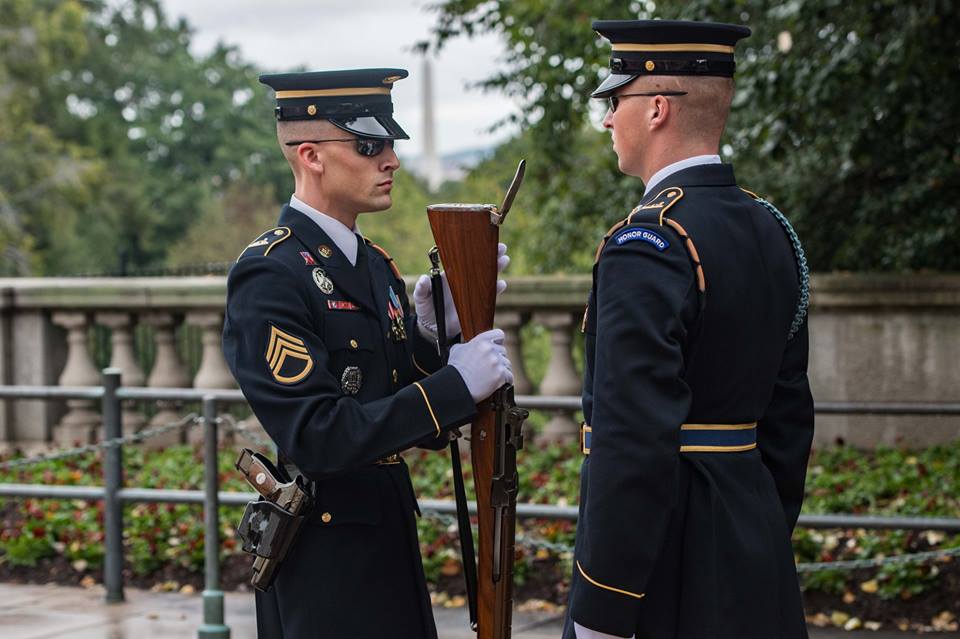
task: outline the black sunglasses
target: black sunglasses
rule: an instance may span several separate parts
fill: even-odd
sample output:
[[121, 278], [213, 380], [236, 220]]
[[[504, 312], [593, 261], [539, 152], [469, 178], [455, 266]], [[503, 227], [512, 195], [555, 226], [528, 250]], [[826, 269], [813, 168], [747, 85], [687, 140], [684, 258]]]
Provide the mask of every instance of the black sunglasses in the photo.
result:
[[650, 92], [626, 94], [614, 95], [609, 96], [607, 99], [610, 111], [615, 113], [618, 107], [620, 99], [628, 97], [642, 96], [646, 97], [661, 96], [669, 97], [670, 96], [680, 96], [687, 95], [687, 92], [683, 91], [666, 91], [662, 92]]
[[394, 148], [394, 139], [387, 139], [365, 138], [361, 137], [359, 138], [337, 139], [313, 140], [302, 140], [286, 142], [286, 146], [297, 146], [301, 144], [308, 143], [315, 144], [327, 142], [356, 142], [356, 151], [361, 155], [367, 157], [373, 157], [381, 154], [388, 143], [391, 148]]

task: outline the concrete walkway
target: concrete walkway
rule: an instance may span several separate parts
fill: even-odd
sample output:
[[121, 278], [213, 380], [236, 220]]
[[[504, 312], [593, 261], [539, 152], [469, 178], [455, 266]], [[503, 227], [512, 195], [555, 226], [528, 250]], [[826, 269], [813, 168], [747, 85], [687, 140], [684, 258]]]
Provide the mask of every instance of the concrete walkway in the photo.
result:
[[[126, 603], [107, 606], [103, 601], [103, 590], [99, 587], [87, 589], [71, 587], [0, 584], [0, 638], [7, 639], [186, 639], [196, 637], [201, 618], [201, 599], [199, 594], [157, 593], [140, 590], [126, 589]], [[562, 617], [554, 613], [518, 613], [514, 614], [513, 637], [517, 639], [559, 639], [562, 625]], [[251, 594], [227, 593], [226, 598], [226, 622], [231, 630], [231, 639], [256, 639], [253, 598]], [[435, 608], [435, 613], [440, 639], [474, 639], [476, 635], [467, 628], [467, 614], [464, 608]], [[848, 637], [851, 633], [811, 629], [811, 639], [834, 639]], [[866, 632], [872, 639], [904, 639], [907, 635], [894, 632]]]

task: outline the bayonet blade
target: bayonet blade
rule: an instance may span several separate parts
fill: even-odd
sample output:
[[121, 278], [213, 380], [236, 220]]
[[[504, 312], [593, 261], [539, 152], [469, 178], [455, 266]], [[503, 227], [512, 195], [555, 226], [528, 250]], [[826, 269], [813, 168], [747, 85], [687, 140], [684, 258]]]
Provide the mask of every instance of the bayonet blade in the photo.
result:
[[499, 216], [499, 224], [501, 224], [509, 211], [520, 187], [524, 177], [525, 169], [525, 159], [521, 159], [512, 181], [506, 193], [502, 203], [498, 210]]

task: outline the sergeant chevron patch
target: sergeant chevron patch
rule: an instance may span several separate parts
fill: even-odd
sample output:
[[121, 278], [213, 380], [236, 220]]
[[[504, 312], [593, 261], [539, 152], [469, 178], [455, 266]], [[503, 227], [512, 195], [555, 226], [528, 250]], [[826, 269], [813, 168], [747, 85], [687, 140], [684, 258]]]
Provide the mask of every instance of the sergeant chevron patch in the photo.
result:
[[281, 330], [271, 324], [271, 330], [266, 353], [266, 361], [275, 380], [280, 384], [289, 385], [295, 384], [303, 380], [313, 369], [313, 361], [303, 340]]

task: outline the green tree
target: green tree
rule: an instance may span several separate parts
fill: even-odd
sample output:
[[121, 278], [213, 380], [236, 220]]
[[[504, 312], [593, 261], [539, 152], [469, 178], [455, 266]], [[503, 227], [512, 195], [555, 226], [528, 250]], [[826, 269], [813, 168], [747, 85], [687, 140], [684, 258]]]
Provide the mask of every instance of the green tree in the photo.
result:
[[429, 227], [426, 211], [427, 205], [438, 201], [428, 194], [425, 185], [403, 169], [401, 164], [401, 169], [394, 174], [393, 205], [388, 211], [363, 214], [358, 218], [358, 225], [364, 236], [387, 250], [408, 282], [414, 280], [429, 269], [428, 252], [434, 243]]
[[17, 0], [0, 0], [0, 85], [4, 114], [0, 117], [3, 163], [0, 173], [0, 193], [4, 204], [0, 235], [22, 239], [20, 248], [6, 249], [5, 270], [38, 274], [116, 270], [124, 260], [134, 267], [159, 266], [208, 207], [219, 206], [219, 196], [235, 182], [271, 186], [276, 193], [288, 190], [289, 174], [283, 163], [266, 161], [275, 144], [271, 99], [256, 79], [257, 70], [242, 60], [235, 48], [220, 46], [204, 57], [189, 53], [191, 30], [185, 22], [170, 23], [157, 0], [100, 1], [50, 0], [40, 3]]
[[74, 203], [88, 199], [91, 186], [101, 173], [102, 166], [80, 146], [60, 138], [54, 129], [35, 117], [49, 105], [43, 93], [37, 90], [38, 79], [49, 77], [84, 54], [87, 42], [83, 32], [84, 10], [78, 2], [61, 2], [55, 6], [39, 5], [28, 0], [0, 0], [0, 248], [0, 275], [24, 275], [36, 271], [41, 265], [42, 255], [34, 231], [40, 226], [71, 227], [76, 220], [72, 213]]
[[612, 155], [597, 138], [603, 136], [588, 124], [589, 94], [605, 72], [610, 47], [589, 28], [591, 19], [640, 18], [695, 19], [746, 23], [754, 34], [738, 47], [737, 93], [723, 148], [726, 159], [735, 162], [741, 183], [776, 203], [788, 214], [804, 239], [813, 268], [821, 270], [956, 270], [960, 268], [958, 202], [960, 194], [960, 113], [957, 88], [945, 79], [955, 74], [960, 45], [960, 7], [947, 0], [841, 2], [837, 0], [701, 0], [622, 3], [609, 0], [447, 0], [436, 4], [437, 18], [432, 39], [424, 47], [442, 47], [449, 39], [493, 32], [505, 41], [505, 68], [482, 83], [484, 88], [501, 90], [520, 99], [525, 107], [513, 117], [523, 125], [532, 179], [527, 188], [545, 237], [525, 240], [548, 269], [561, 268], [571, 246], [581, 247], [583, 228], [597, 229], [619, 218], [636, 200], [637, 188], [616, 175]]
[[253, 184], [243, 181], [235, 181], [218, 196], [210, 204], [191, 225], [182, 240], [170, 249], [166, 263], [173, 267], [206, 263], [223, 263], [235, 260], [245, 247], [259, 235], [276, 225], [278, 210], [274, 190], [271, 184]]

